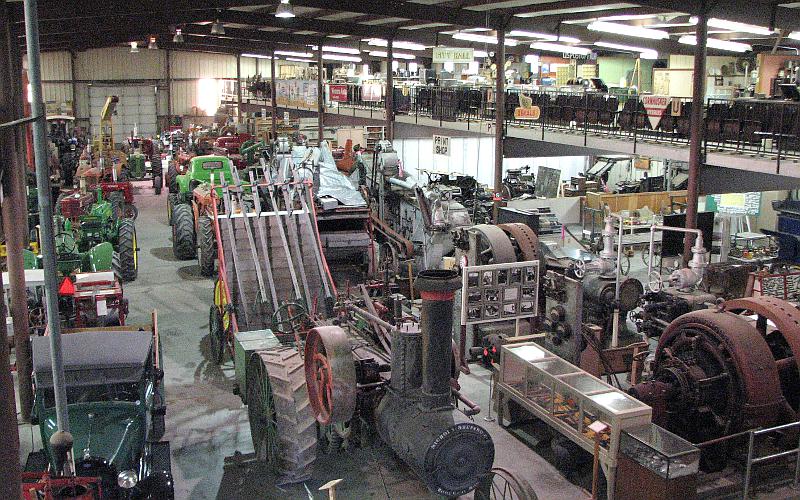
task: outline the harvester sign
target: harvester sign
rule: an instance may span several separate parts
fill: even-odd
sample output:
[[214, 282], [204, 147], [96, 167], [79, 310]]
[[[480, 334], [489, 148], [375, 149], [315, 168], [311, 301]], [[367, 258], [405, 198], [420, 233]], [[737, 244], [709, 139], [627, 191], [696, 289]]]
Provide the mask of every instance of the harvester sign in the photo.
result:
[[645, 109], [652, 128], [655, 129], [658, 125], [665, 111], [671, 104], [671, 98], [668, 96], [661, 96], [649, 95], [642, 97], [642, 102]]

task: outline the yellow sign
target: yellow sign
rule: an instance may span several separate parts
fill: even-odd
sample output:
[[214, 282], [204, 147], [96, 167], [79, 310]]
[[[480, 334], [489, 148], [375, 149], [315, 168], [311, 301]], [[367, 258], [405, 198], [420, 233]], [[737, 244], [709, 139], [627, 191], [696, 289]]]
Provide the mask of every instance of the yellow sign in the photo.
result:
[[530, 107], [519, 107], [515, 108], [514, 115], [515, 120], [539, 120], [541, 111], [538, 106], [532, 106]]

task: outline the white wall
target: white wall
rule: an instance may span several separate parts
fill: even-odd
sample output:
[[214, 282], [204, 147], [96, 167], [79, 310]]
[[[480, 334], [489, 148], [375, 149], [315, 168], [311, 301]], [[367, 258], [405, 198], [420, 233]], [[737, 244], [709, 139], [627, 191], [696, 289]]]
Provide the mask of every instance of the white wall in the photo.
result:
[[[432, 171], [464, 174], [474, 176], [481, 184], [492, 185], [494, 176], [494, 138], [489, 137], [475, 138], [462, 138], [452, 137], [450, 144], [451, 155], [447, 157], [433, 154], [432, 138], [400, 139], [394, 141], [393, 145], [399, 156], [406, 171], [423, 182], [428, 178], [418, 174], [420, 169]], [[561, 180], [566, 180], [582, 171], [586, 168], [586, 156], [571, 156], [569, 157], [507, 158], [503, 160], [504, 171], [510, 168], [518, 168], [529, 165], [538, 176], [538, 167], [543, 166], [561, 170]]]

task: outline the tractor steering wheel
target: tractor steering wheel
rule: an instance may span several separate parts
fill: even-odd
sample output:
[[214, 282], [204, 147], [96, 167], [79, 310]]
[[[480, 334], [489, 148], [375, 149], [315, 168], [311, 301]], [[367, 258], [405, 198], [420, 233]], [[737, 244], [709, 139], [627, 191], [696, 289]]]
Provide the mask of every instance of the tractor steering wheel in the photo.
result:
[[[60, 232], [55, 235], [56, 240], [61, 236], [63, 237], [60, 241], [56, 246], [56, 250], [57, 254], [61, 255], [66, 254], [73, 254], [77, 253], [77, 244], [72, 234], [65, 232]], [[71, 241], [71, 246], [66, 242]]]

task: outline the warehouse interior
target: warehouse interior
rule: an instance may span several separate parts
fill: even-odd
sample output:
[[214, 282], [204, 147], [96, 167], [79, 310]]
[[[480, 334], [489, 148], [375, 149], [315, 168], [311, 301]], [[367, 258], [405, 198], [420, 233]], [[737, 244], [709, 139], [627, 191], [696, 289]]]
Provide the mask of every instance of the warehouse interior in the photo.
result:
[[793, 499], [800, 491], [800, 3], [766, 1], [460, 0], [271, 0], [122, 1], [118, 0], [0, 0], [0, 301], [5, 318], [0, 334], [0, 499], [431, 499], [530, 500]]

